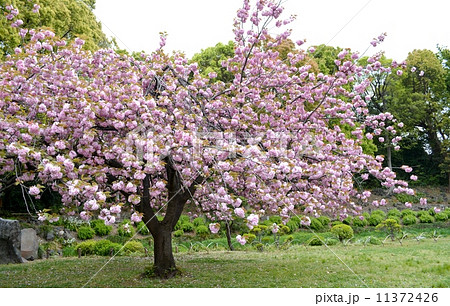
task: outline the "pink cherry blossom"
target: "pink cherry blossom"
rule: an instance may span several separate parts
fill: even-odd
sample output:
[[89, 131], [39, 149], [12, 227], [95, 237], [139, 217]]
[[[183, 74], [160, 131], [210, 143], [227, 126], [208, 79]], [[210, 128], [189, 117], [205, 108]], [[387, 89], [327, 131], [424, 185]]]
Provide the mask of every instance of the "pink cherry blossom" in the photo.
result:
[[437, 207], [434, 207], [433, 209], [436, 214], [441, 212], [441, 209]]
[[427, 199], [425, 198], [420, 198], [419, 202], [421, 206], [422, 205], [423, 206], [427, 205]]
[[29, 192], [29, 194], [35, 196], [39, 194], [40, 192], [39, 188], [35, 186], [31, 186], [33, 187], [30, 187]]
[[141, 221], [142, 221], [142, 215], [136, 212], [134, 212], [131, 216], [130, 220], [133, 222], [137, 223]]
[[236, 239], [238, 242], [239, 243], [242, 245], [245, 245], [246, 243], [246, 239], [240, 235], [238, 235], [237, 234]]
[[218, 223], [210, 223], [209, 226], [210, 231], [214, 234], [217, 234], [219, 232], [220, 228], [220, 224]]
[[412, 206], [413, 205], [409, 202], [405, 202], [405, 206], [408, 208], [411, 208]]

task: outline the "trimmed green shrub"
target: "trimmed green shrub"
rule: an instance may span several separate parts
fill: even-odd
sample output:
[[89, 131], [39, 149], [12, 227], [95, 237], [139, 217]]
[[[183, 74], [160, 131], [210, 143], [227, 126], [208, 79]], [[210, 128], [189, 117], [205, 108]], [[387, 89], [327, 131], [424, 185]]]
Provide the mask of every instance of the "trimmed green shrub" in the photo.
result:
[[367, 212], [363, 212], [362, 215], [365, 219], [368, 219], [370, 216], [371, 215]]
[[449, 217], [448, 216], [445, 212], [440, 212], [435, 215], [435, 220], [438, 221], [443, 222], [447, 221]]
[[401, 214], [402, 218], [406, 215], [411, 215], [416, 216], [416, 212], [410, 209], [405, 209], [401, 211]]
[[209, 235], [210, 233], [210, 232], [207, 226], [205, 225], [201, 225], [195, 228], [195, 230], [196, 235], [198, 235], [200, 237], [205, 237]]
[[344, 224], [340, 224], [333, 226], [331, 229], [331, 233], [333, 233], [341, 242], [346, 239], [350, 239], [353, 237], [354, 233], [352, 228], [351, 227], [351, 226]]
[[81, 254], [84, 255], [93, 255], [94, 253], [94, 249], [96, 241], [92, 240], [88, 240], [80, 243], [76, 246], [76, 250], [81, 249]]
[[282, 225], [279, 232], [281, 234], [289, 234], [290, 232], [290, 228], [288, 226], [284, 225]]
[[300, 222], [297, 217], [293, 217], [295, 218], [291, 218], [286, 224], [287, 227], [289, 228], [291, 233], [293, 233], [298, 230], [300, 226]]
[[114, 243], [108, 240], [99, 240], [94, 243], [93, 252], [95, 255], [104, 256], [110, 256], [111, 254], [111, 248], [112, 250], [113, 255], [117, 253], [121, 248], [122, 247], [120, 244]]
[[381, 223], [384, 219], [384, 217], [382, 215], [378, 214], [373, 215], [373, 213], [367, 220], [370, 226], [376, 226]]
[[383, 230], [387, 231], [391, 240], [395, 240], [395, 233], [400, 231], [401, 227], [401, 225], [394, 219], [388, 218], [380, 223], [380, 224], [376, 226], [376, 229], [380, 230], [384, 229]]
[[195, 227], [194, 228], [194, 224], [190, 222], [186, 222], [181, 224], [181, 229], [185, 232], [193, 232]]
[[396, 221], [397, 221], [398, 224], [402, 223], [401, 222], [401, 218], [397, 216], [390, 216], [386, 219], [392, 219]]
[[340, 242], [338, 241], [340, 240], [333, 238], [327, 238], [326, 240], [325, 238], [325, 243], [329, 246], [335, 245]]
[[306, 243], [307, 245], [314, 246], [318, 246], [323, 245], [324, 238], [319, 236], [320, 238], [316, 237], [318, 236], [314, 236], [310, 238]]
[[402, 217], [402, 221], [403, 225], [412, 225], [417, 223], [417, 218], [412, 214], [407, 214]]
[[383, 211], [379, 209], [375, 210], [371, 212], [371, 216], [378, 215], [382, 217], [383, 219], [383, 221], [386, 217], [386, 213]]
[[369, 237], [368, 238], [368, 243], [374, 245], [380, 245], [382, 244], [381, 240], [376, 237], [371, 236]]
[[77, 248], [74, 246], [67, 246], [62, 249], [62, 256], [65, 257], [70, 257], [77, 256]]
[[394, 208], [392, 210], [391, 208], [388, 212], [387, 217], [389, 218], [395, 216], [395, 217], [399, 217], [399, 218], [401, 217], [401, 213], [398, 209]]
[[365, 217], [362, 221], [359, 217], [355, 217], [354, 219], [353, 217], [353, 223], [352, 221], [353, 226], [360, 227], [364, 227], [369, 225], [369, 224], [366, 218]]
[[262, 237], [261, 242], [267, 244], [271, 243], [272, 239], [272, 237], [268, 236], [264, 236], [266, 237]]
[[442, 211], [446, 214], [447, 214], [447, 215], [450, 219], [450, 207], [448, 207], [444, 209], [446, 210]]
[[120, 235], [115, 235], [113, 236], [108, 236], [106, 239], [112, 242], [117, 243], [122, 245], [126, 243], [129, 239], [128, 237], [118, 236]]
[[331, 223], [331, 222], [330, 218], [329, 218], [325, 216], [321, 216], [316, 219], [319, 220], [325, 228], [326, 227]]
[[256, 235], [249, 233], [247, 233], [242, 236], [246, 239], [247, 243], [251, 243], [252, 242], [256, 239]]
[[175, 237], [180, 237], [184, 235], [184, 231], [180, 229], [175, 231], [174, 230], [173, 235]]
[[181, 215], [179, 219], [179, 220], [182, 224], [185, 223], [190, 222], [190, 217], [186, 215]]
[[421, 217], [419, 216], [426, 215], [432, 215], [428, 212], [430, 211], [423, 210], [418, 211], [416, 213], [416, 217], [419, 218]]
[[336, 225], [343, 224], [342, 221], [336, 220], [335, 220], [331, 222], [331, 225], [332, 227]]
[[434, 217], [428, 214], [428, 212], [424, 213], [422, 213], [418, 218], [421, 224], [422, 223], [433, 223], [435, 221]]
[[129, 220], [123, 220], [118, 227], [118, 235], [124, 237], [132, 237], [134, 236], [136, 232], [135, 229], [131, 223], [131, 221]]
[[319, 231], [323, 229], [324, 228], [323, 224], [319, 220], [315, 218], [311, 218], [311, 221], [310, 228], [314, 230]]
[[125, 244], [122, 250], [123, 253], [127, 255], [135, 253], [144, 253], [144, 247], [141, 242], [137, 241], [129, 241], [129, 242]]
[[195, 227], [197, 227], [201, 225], [206, 225], [206, 223], [204, 219], [205, 218], [199, 217], [196, 218], [192, 221], [194, 222], [192, 222]]
[[178, 220], [174, 228], [175, 232], [177, 230], [181, 230], [182, 222], [179, 220]]
[[95, 231], [91, 227], [85, 226], [81, 226], [83, 227], [78, 228], [77, 233], [78, 238], [82, 240], [92, 239], [95, 235]]
[[433, 208], [431, 208], [427, 211], [431, 216], [435, 216], [436, 214], [436, 213]]
[[150, 233], [149, 229], [148, 228], [145, 223], [146, 222], [141, 221], [136, 224], [137, 230], [140, 234], [145, 235], [149, 235]]
[[351, 216], [349, 216], [343, 220], [342, 223], [347, 225], [351, 225], [353, 220], [353, 217]]
[[105, 236], [109, 234], [112, 230], [112, 226], [106, 225], [105, 226], [104, 220], [99, 219], [91, 221], [91, 226], [94, 230], [96, 235], [97, 234], [99, 236]]
[[270, 225], [272, 225], [274, 223], [281, 224], [282, 222], [282, 218], [279, 216], [271, 216], [269, 217]]

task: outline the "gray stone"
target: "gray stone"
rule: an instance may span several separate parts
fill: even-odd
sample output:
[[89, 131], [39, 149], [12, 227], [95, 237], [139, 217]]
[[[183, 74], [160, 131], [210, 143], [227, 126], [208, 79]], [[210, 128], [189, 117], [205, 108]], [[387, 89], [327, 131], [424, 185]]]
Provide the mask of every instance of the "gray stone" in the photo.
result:
[[0, 218], [0, 264], [19, 263], [23, 262], [20, 249], [21, 247], [21, 232], [19, 222], [16, 220], [8, 220]]
[[38, 249], [39, 247], [38, 238], [34, 229], [30, 228], [26, 228], [21, 231], [21, 256], [28, 260], [32, 260], [36, 258], [38, 258]]
[[54, 235], [53, 231], [49, 231], [46, 236], [46, 240], [50, 241], [54, 239], [55, 238]]

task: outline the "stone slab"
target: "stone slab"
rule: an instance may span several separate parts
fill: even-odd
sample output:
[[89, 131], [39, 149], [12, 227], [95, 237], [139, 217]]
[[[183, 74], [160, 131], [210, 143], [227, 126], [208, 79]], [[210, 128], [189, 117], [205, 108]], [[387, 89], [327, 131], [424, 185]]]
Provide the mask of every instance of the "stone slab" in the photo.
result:
[[0, 218], [0, 264], [19, 263], [23, 262], [20, 249], [21, 247], [21, 234], [20, 225], [17, 220], [9, 220]]
[[26, 259], [37, 259], [38, 257], [38, 250], [39, 246], [38, 237], [35, 230], [31, 228], [25, 228], [27, 229], [22, 229], [21, 234], [21, 256]]

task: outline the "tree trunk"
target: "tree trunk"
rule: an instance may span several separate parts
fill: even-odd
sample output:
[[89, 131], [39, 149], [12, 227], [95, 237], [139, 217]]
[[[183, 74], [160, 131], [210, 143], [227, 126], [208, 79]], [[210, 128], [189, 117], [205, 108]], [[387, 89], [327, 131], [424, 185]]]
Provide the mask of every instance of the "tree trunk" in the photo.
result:
[[231, 234], [231, 227], [229, 222], [227, 220], [226, 222], [226, 234], [228, 246], [230, 250], [231, 251], [235, 250], [234, 249], [232, 245]]
[[156, 233], [152, 235], [154, 239], [154, 264], [153, 271], [156, 276], [162, 278], [170, 278], [174, 276], [178, 273], [173, 255], [172, 248], [172, 230], [168, 228], [161, 227]]

